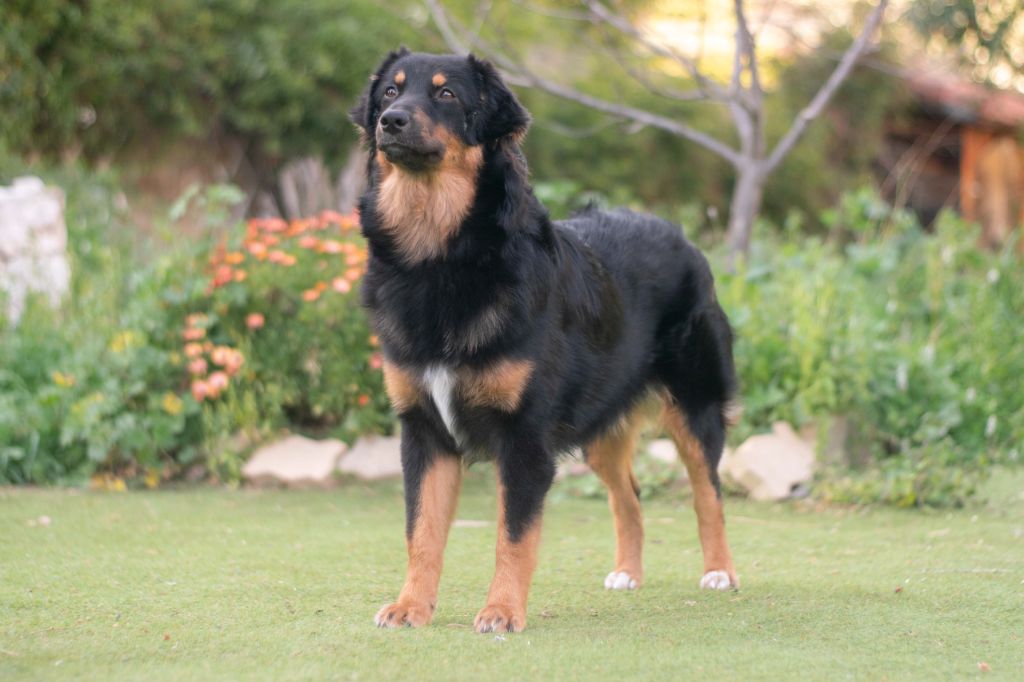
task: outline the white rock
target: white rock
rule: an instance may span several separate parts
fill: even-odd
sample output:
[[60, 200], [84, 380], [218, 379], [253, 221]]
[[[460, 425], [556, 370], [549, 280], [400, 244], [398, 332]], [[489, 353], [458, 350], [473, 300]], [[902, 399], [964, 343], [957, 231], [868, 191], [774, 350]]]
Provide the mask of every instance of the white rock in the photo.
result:
[[58, 188], [47, 188], [40, 179], [32, 177], [16, 178], [11, 187], [0, 187], [0, 290], [6, 293], [7, 309], [2, 313], [9, 319], [16, 322], [23, 312], [25, 300], [30, 293], [37, 292], [44, 294], [53, 306], [57, 306], [68, 290], [70, 283], [70, 270], [66, 253], [67, 233], [63, 215], [64, 195]]
[[336, 468], [342, 473], [352, 475], [364, 480], [375, 480], [400, 476], [402, 472], [401, 462], [400, 437], [366, 436], [358, 440], [341, 460]]
[[773, 433], [753, 436], [740, 445], [726, 460], [724, 468], [730, 480], [747, 491], [753, 499], [764, 501], [787, 499], [796, 486], [810, 481], [813, 475], [815, 460], [814, 450], [785, 422], [778, 422], [773, 425]]
[[647, 448], [647, 454], [655, 459], [668, 464], [680, 464], [681, 460], [674, 442], [671, 439], [663, 438], [650, 441]]
[[291, 435], [285, 438], [258, 449], [242, 468], [243, 477], [251, 483], [259, 485], [283, 485], [291, 487], [327, 487], [334, 483], [334, 474], [338, 461], [347, 448], [342, 441], [333, 439], [318, 441], [296, 435]]

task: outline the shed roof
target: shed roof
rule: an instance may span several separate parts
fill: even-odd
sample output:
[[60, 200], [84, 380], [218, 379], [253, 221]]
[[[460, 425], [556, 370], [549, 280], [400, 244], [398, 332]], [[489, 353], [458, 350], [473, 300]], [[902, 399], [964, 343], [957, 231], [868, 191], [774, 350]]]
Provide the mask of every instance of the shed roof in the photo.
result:
[[985, 124], [998, 127], [1011, 128], [1024, 128], [1024, 94], [1009, 90], [998, 90], [965, 79], [957, 74], [946, 71], [931, 70], [914, 72], [907, 77], [910, 88], [917, 98], [926, 104], [939, 107], [946, 115], [964, 123]]

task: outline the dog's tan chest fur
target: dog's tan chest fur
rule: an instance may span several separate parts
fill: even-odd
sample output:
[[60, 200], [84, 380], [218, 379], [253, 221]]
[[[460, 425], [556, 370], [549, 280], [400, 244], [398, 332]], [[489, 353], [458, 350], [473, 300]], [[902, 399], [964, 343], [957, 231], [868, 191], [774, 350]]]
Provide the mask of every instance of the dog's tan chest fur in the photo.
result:
[[383, 153], [377, 153], [382, 178], [376, 203], [383, 227], [394, 239], [399, 250], [407, 262], [414, 263], [443, 256], [448, 244], [469, 212], [475, 198], [477, 175], [483, 159], [481, 147], [466, 146], [451, 135], [443, 134], [446, 146], [444, 159], [437, 169], [419, 173], [410, 172], [389, 163]]
[[462, 367], [453, 369], [440, 365], [432, 365], [422, 370], [403, 367], [387, 361], [384, 366], [385, 387], [395, 408], [399, 413], [409, 410], [428, 396], [434, 401], [450, 433], [456, 437], [455, 408], [456, 403], [474, 407], [487, 407], [507, 412], [514, 412], [518, 407], [533, 373], [534, 366], [531, 361], [520, 359], [505, 359], [481, 369]]

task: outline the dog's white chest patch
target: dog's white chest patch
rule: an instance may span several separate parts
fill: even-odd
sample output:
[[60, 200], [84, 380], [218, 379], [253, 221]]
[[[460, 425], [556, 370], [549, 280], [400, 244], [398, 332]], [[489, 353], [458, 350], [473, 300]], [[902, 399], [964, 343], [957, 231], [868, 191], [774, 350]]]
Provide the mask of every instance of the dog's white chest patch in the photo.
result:
[[454, 373], [450, 368], [443, 365], [430, 365], [423, 371], [423, 383], [431, 396], [449, 433], [456, 441], [461, 443], [456, 425], [454, 407], [454, 392], [456, 381]]

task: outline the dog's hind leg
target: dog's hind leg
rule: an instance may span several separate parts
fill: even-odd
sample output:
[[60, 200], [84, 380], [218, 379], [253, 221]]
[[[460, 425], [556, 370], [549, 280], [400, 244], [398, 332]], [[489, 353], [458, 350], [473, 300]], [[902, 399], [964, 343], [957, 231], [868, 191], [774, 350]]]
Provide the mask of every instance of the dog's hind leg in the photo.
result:
[[640, 415], [635, 412], [623, 418], [622, 422], [589, 444], [585, 450], [587, 462], [607, 487], [610, 507], [613, 515], [616, 539], [615, 569], [605, 578], [605, 589], [634, 589], [640, 586], [643, 577], [642, 562], [643, 526], [638, 484], [632, 470], [632, 463], [641, 421]]
[[715, 470], [722, 451], [712, 455], [690, 429], [686, 416], [673, 402], [666, 405], [665, 423], [687, 469], [693, 493], [693, 501], [697, 517], [699, 534], [704, 560], [704, 574], [700, 582], [701, 588], [720, 589], [738, 588], [738, 583], [726, 535], [723, 508], [717, 474]]
[[715, 302], [694, 313], [668, 340], [666, 357], [661, 360], [662, 380], [668, 389], [664, 402], [664, 423], [675, 443], [689, 474], [704, 560], [704, 574], [700, 582], [701, 588], [720, 589], [738, 588], [738, 583], [726, 535], [720, 487], [717, 469], [725, 443], [726, 420], [735, 385], [730, 330], [724, 314]]

